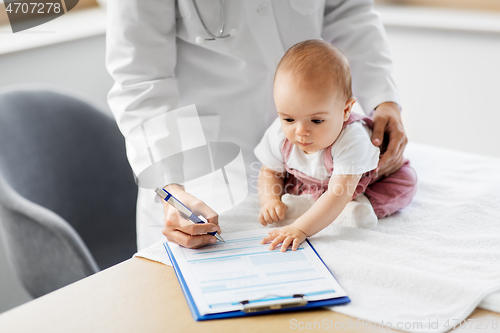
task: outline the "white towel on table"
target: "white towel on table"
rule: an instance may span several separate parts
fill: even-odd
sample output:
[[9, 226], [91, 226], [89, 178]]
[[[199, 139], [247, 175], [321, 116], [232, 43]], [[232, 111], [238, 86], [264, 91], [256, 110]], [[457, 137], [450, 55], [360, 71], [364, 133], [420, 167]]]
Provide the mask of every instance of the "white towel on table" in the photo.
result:
[[[459, 321], [466, 319], [478, 305], [489, 310], [500, 312], [500, 289], [500, 159], [453, 151], [420, 144], [409, 144], [405, 152], [418, 176], [418, 192], [410, 206], [391, 216], [380, 220], [378, 226], [370, 230], [331, 225], [309, 239], [319, 254], [351, 298], [351, 303], [344, 306], [332, 307], [334, 311], [376, 323], [384, 322], [385, 326], [412, 332], [422, 331], [443, 332], [449, 330]], [[262, 228], [257, 219], [259, 207], [257, 198], [249, 197], [234, 209], [219, 216], [222, 232], [229, 232]], [[157, 244], [135, 255], [169, 264], [169, 260], [162, 245]], [[289, 224], [289, 219], [271, 227]], [[412, 323], [421, 323], [421, 329]]]

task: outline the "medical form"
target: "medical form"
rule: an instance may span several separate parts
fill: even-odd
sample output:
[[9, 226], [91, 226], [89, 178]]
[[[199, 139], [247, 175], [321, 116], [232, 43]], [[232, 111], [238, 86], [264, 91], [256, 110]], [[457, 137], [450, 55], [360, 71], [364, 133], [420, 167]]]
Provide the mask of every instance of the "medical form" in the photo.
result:
[[279, 250], [270, 251], [267, 244], [260, 244], [261, 240], [268, 235], [269, 229], [230, 233], [224, 234], [225, 243], [218, 243], [198, 249], [188, 249], [173, 243], [168, 243], [171, 258], [175, 260], [198, 311], [202, 315], [241, 310], [243, 302], [258, 303], [273, 302], [292, 298], [296, 295], [300, 295], [309, 301], [313, 301], [344, 297], [346, 293], [307, 241], [301, 244], [297, 251], [280, 252]]

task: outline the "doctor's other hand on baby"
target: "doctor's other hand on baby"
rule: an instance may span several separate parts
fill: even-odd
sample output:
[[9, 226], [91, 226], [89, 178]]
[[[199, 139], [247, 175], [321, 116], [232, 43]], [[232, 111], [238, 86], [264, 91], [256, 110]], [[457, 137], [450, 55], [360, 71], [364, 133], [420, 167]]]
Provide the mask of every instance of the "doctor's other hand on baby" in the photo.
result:
[[377, 106], [373, 115], [373, 133], [371, 139], [373, 144], [381, 149], [381, 157], [378, 166], [379, 167], [378, 174], [386, 177], [394, 173], [400, 169], [404, 162], [404, 158], [403, 153], [408, 142], [408, 139], [405, 132], [399, 107], [396, 103], [390, 102], [384, 102]]
[[212, 244], [216, 242], [216, 237], [207, 233], [214, 232], [222, 233], [218, 223], [218, 217], [217, 213], [203, 202], [185, 191], [182, 185], [172, 184], [164, 187], [183, 203], [187, 206], [197, 215], [203, 215], [208, 221], [208, 223], [200, 224], [195, 224], [181, 215], [179, 211], [163, 200], [164, 214], [164, 227], [162, 231], [163, 235], [170, 241], [187, 248], [198, 248], [208, 244]]

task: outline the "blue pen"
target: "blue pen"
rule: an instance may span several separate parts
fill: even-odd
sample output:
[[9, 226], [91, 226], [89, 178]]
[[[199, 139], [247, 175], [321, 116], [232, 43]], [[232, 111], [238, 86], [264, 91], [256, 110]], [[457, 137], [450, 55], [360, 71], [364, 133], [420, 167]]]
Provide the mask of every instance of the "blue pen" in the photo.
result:
[[[207, 220], [201, 215], [197, 216], [186, 206], [176, 198], [169, 192], [167, 190], [163, 189], [156, 188], [155, 193], [168, 203], [175, 208], [191, 221], [196, 224], [203, 223], [207, 223]], [[210, 232], [208, 233], [216, 237], [216, 239], [222, 242], [225, 242], [223, 238], [216, 232]]]

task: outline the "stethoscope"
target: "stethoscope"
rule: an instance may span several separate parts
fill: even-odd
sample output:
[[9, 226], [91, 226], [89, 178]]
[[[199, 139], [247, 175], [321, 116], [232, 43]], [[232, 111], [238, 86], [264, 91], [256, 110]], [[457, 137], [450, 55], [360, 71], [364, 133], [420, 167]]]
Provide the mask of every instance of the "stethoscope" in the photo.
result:
[[207, 33], [211, 38], [205, 38], [201, 36], [197, 36], [195, 40], [197, 44], [201, 44], [206, 41], [214, 41], [218, 39], [222, 39], [230, 37], [233, 37], [237, 35], [237, 30], [232, 28], [228, 34], [224, 34], [225, 27], [224, 26], [224, 0], [220, 0], [221, 18], [221, 28], [218, 35], [214, 35], [208, 28], [203, 20], [196, 2], [196, 0], [192, 0], [195, 10], [204, 28]]

